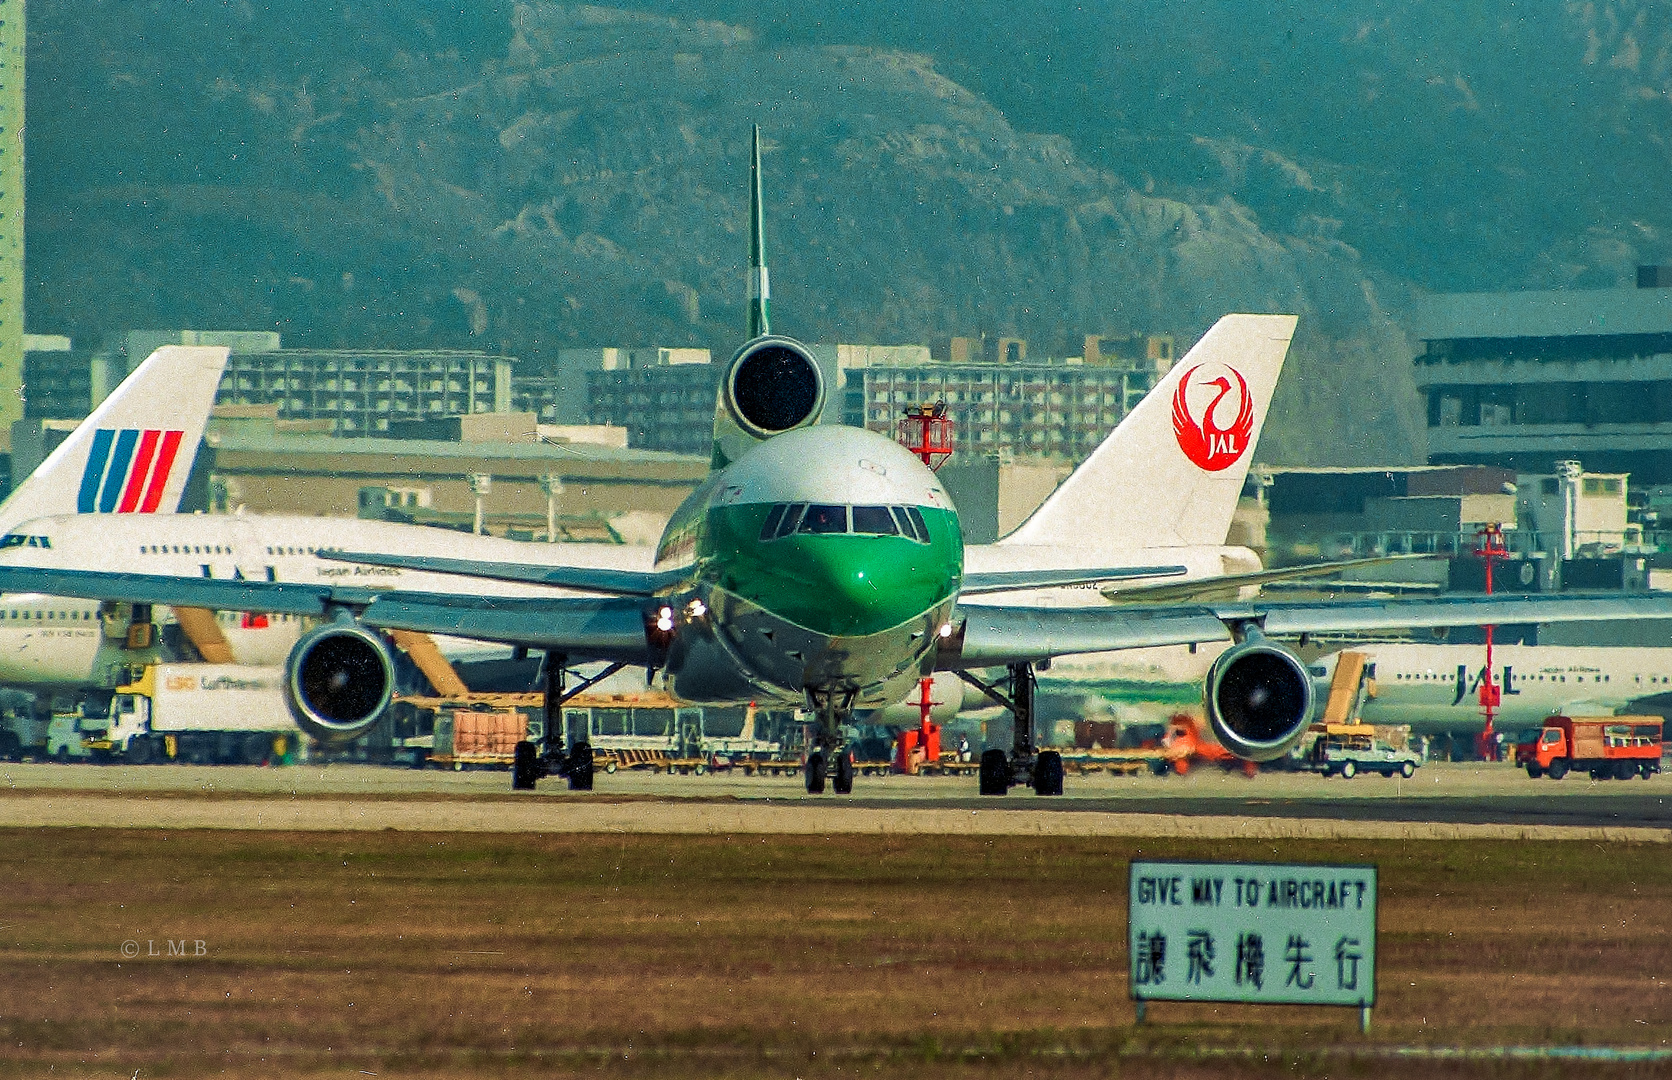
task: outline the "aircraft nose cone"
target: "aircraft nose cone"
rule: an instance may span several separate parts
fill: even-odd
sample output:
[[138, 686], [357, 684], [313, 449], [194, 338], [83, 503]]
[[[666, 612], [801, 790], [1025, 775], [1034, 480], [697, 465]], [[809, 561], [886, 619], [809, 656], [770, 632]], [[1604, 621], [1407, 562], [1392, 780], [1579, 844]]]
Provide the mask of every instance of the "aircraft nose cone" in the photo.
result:
[[799, 613], [790, 616], [807, 628], [836, 636], [858, 636], [887, 630], [921, 614], [950, 593], [950, 568], [938, 564], [923, 547], [902, 550], [904, 542], [887, 539], [872, 540], [853, 537], [836, 537], [807, 543], [797, 558], [794, 576], [798, 579]]

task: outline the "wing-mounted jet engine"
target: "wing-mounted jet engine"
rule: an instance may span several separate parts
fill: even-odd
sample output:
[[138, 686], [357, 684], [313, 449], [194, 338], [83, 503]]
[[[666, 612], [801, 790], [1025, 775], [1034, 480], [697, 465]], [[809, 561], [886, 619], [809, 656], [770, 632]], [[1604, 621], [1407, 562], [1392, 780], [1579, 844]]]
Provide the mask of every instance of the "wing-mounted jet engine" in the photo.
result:
[[1245, 760], [1268, 761], [1283, 755], [1300, 738], [1313, 718], [1316, 688], [1306, 667], [1293, 652], [1254, 633], [1219, 656], [1207, 674], [1205, 693], [1206, 712], [1214, 732], [1223, 747]]
[[395, 684], [395, 669], [389, 649], [378, 634], [354, 621], [339, 621], [320, 626], [300, 638], [286, 659], [284, 684], [286, 700], [294, 719], [304, 732], [323, 743], [337, 745], [353, 741], [375, 724], [389, 707]]

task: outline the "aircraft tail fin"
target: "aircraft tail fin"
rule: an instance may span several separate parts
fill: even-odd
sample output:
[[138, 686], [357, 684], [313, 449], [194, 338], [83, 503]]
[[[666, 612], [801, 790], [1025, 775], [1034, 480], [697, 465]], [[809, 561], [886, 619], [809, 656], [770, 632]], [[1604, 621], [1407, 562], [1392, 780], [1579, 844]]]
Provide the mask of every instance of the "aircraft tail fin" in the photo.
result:
[[143, 362], [0, 505], [0, 530], [9, 530], [18, 523], [40, 517], [81, 513], [175, 513], [203, 436], [230, 350], [224, 347], [163, 346]]
[[1298, 318], [1291, 315], [1228, 314], [1220, 319], [1057, 489], [1017, 530], [998, 542], [1007, 545], [1082, 545], [1098, 547], [1207, 546], [1224, 544], [1250, 463]]
[[765, 260], [764, 239], [764, 217], [762, 199], [760, 151], [760, 129], [758, 124], [753, 126], [751, 156], [750, 219], [750, 256], [748, 310], [748, 335], [750, 340], [770, 334], [770, 298], [769, 275]]
[[748, 286], [748, 340], [729, 361], [722, 372], [715, 410], [711, 463], [716, 470], [730, 464], [756, 444], [787, 431], [818, 423], [825, 402], [826, 388], [821, 368], [807, 347], [788, 337], [773, 335], [770, 330], [770, 289], [764, 249], [764, 213], [762, 200], [760, 127], [755, 125], [752, 134], [750, 204], [750, 260]]

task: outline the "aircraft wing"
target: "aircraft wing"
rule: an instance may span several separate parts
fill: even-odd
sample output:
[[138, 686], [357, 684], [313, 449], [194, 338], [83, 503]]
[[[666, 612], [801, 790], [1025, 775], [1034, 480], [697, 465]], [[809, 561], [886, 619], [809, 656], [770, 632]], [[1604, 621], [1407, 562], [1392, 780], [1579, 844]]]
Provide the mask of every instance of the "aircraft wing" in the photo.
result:
[[0, 592], [35, 592], [100, 600], [330, 618], [334, 609], [352, 609], [364, 624], [379, 629], [440, 633], [488, 641], [561, 650], [575, 658], [638, 661], [647, 658], [643, 600], [632, 597], [518, 597], [383, 591], [361, 587], [229, 580], [0, 566]]
[[964, 573], [960, 589], [962, 596], [1087, 584], [1108, 581], [1182, 576], [1189, 570], [1183, 565], [1115, 568], [1053, 569]]
[[654, 572], [616, 569], [485, 562], [475, 560], [362, 552], [320, 551], [320, 558], [357, 564], [424, 571], [501, 581], [557, 587], [571, 590], [621, 596], [650, 596], [683, 580], [689, 575], [683, 571]]
[[1435, 558], [1430, 555], [1420, 554], [1408, 555], [1395, 555], [1321, 563], [1216, 576], [1179, 582], [1167, 582], [1108, 588], [1102, 591], [1105, 598], [1116, 603], [1154, 603], [1188, 601], [1204, 602], [1236, 598], [1241, 588], [1318, 577], [1342, 570]]
[[1414, 599], [1371, 599], [1305, 602], [1240, 602], [1144, 605], [1128, 604], [1091, 608], [1043, 608], [972, 604], [957, 609], [963, 627], [943, 647], [937, 668], [962, 669], [1041, 660], [1056, 656], [1155, 646], [1232, 640], [1234, 627], [1256, 628], [1269, 637], [1461, 626], [1672, 618], [1672, 594], [1570, 594], [1454, 595]]
[[[335, 551], [319, 553], [321, 558], [358, 564], [406, 569], [556, 587], [611, 595], [650, 596], [687, 579], [687, 571], [648, 572], [602, 568], [558, 567], [535, 564], [485, 563], [473, 560], [361, 552]], [[964, 575], [960, 592], [967, 595], [1046, 588], [1111, 581], [1181, 576], [1189, 571], [1184, 565], [1071, 569], [1044, 569], [969, 573]]]

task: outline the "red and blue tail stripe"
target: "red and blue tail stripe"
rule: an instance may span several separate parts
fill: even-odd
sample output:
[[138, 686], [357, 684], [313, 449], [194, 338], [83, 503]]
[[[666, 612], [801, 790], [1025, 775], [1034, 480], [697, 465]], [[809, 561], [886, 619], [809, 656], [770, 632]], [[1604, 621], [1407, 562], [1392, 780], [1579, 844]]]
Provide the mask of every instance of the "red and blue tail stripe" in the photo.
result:
[[77, 508], [80, 513], [154, 513], [159, 506], [183, 438], [183, 431], [154, 429], [98, 429], [94, 435], [78, 494]]

